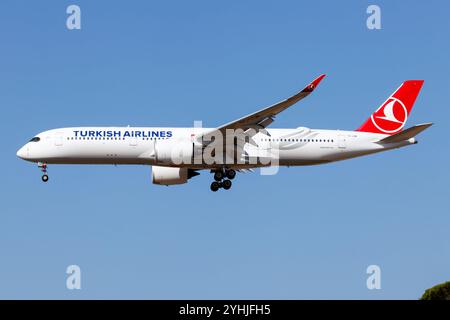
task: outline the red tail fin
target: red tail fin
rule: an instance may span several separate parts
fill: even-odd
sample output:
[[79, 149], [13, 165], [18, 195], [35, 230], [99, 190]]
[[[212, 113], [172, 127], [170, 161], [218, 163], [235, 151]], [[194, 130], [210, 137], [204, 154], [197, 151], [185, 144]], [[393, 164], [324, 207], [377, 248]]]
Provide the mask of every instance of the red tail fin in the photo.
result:
[[357, 131], [385, 134], [391, 135], [400, 132], [406, 123], [407, 119], [415, 101], [423, 84], [424, 80], [407, 80], [375, 111]]

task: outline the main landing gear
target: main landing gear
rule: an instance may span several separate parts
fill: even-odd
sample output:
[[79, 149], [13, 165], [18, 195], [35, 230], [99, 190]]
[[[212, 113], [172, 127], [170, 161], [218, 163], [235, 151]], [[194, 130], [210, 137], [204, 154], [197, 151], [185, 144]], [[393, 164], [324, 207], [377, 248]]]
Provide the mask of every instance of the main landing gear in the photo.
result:
[[232, 184], [231, 180], [234, 179], [235, 175], [236, 175], [236, 171], [232, 169], [218, 169], [220, 170], [211, 171], [214, 172], [214, 182], [212, 182], [210, 187], [211, 191], [215, 192], [222, 188], [226, 190], [228, 190], [231, 188]]
[[38, 166], [43, 174], [41, 178], [43, 182], [47, 182], [49, 179], [47, 172], [47, 164], [45, 163], [38, 163]]

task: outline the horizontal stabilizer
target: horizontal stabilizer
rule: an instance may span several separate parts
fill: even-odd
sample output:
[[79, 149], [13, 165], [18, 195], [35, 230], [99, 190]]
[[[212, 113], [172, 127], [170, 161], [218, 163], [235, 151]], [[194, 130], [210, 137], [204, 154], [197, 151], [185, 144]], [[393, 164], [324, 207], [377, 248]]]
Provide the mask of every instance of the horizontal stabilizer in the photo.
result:
[[389, 136], [378, 141], [378, 143], [394, 143], [404, 141], [414, 137], [432, 125], [434, 123], [424, 123], [426, 124], [421, 124], [411, 127], [396, 134]]

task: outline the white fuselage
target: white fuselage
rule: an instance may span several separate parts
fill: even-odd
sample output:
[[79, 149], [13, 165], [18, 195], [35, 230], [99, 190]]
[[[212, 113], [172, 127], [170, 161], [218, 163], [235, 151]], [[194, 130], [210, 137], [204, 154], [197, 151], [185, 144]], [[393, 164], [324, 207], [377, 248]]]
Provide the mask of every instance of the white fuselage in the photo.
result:
[[[179, 145], [193, 145], [197, 135], [213, 130], [209, 128], [112, 127], [74, 127], [45, 131], [37, 135], [34, 139], [23, 146], [17, 153], [20, 158], [30, 161], [51, 164], [145, 164], [149, 165], [187, 167], [201, 169], [216, 168], [219, 164], [203, 163], [189, 163], [175, 164], [159, 157], [157, 152], [160, 146], [164, 146], [164, 150], [176, 149]], [[265, 164], [257, 163], [226, 163], [227, 167], [246, 168], [267, 165], [294, 166], [321, 164], [360, 156], [401, 147], [415, 143], [414, 138], [400, 142], [388, 144], [379, 144], [378, 141], [388, 135], [354, 131], [326, 130], [312, 129], [302, 127], [294, 129], [265, 129], [252, 137], [253, 143], [246, 143], [243, 150], [248, 158], [265, 158]]]

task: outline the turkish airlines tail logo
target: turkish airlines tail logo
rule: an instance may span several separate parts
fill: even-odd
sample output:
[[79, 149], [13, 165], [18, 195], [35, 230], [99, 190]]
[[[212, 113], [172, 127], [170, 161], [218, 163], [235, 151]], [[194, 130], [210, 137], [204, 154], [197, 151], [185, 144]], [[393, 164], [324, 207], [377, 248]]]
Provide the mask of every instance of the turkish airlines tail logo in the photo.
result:
[[408, 80], [403, 83], [366, 121], [357, 131], [385, 134], [394, 134], [400, 132], [405, 125], [410, 112], [419, 93], [424, 81], [422, 80]]
[[402, 124], [405, 122], [403, 121], [399, 121], [396, 117], [394, 113], [394, 107], [396, 102], [397, 101], [393, 100], [389, 102], [384, 106], [383, 111], [384, 116], [377, 116], [377, 118], [393, 122], [397, 123]]
[[408, 117], [408, 113], [407, 109], [402, 101], [398, 99], [390, 97], [371, 117], [371, 121], [373, 126], [383, 133], [390, 134], [397, 132], [403, 128], [406, 123]]

